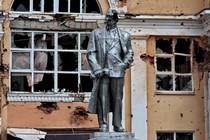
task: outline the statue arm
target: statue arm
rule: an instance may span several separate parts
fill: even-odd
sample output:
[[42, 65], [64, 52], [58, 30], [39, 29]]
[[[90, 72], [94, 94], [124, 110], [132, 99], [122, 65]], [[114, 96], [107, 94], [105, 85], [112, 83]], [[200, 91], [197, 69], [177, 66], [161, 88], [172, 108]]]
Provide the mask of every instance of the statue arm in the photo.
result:
[[98, 53], [98, 49], [96, 45], [95, 32], [93, 31], [90, 36], [87, 49], [87, 59], [88, 61], [90, 66], [93, 73], [93, 74], [97, 71], [101, 69], [102, 69], [98, 62], [97, 57]]
[[133, 60], [133, 57], [134, 53], [132, 49], [131, 42], [131, 36], [129, 35], [126, 43], [125, 44], [127, 51], [124, 56], [123, 62], [128, 66], [126, 67], [129, 67]]

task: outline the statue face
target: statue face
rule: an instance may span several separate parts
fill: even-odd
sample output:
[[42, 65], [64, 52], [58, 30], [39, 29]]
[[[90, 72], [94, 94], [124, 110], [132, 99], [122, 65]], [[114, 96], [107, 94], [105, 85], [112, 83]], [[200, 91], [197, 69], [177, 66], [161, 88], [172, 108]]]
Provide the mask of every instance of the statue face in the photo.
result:
[[105, 18], [106, 22], [107, 25], [109, 29], [116, 27], [116, 26], [118, 19], [117, 15], [117, 11], [109, 10], [108, 11]]

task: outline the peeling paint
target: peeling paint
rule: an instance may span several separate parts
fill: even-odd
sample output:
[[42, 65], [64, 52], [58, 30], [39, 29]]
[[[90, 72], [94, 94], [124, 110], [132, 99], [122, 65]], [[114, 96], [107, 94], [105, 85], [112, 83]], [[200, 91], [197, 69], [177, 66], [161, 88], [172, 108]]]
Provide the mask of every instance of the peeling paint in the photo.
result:
[[46, 114], [49, 114], [53, 112], [51, 111], [59, 110], [59, 105], [58, 107], [57, 103], [51, 102], [42, 102], [40, 106], [37, 106], [37, 110], [38, 109], [42, 111]]
[[143, 54], [139, 57], [143, 60], [141, 61], [147, 62], [147, 60], [150, 64], [154, 64], [154, 56], [152, 56], [145, 54]]

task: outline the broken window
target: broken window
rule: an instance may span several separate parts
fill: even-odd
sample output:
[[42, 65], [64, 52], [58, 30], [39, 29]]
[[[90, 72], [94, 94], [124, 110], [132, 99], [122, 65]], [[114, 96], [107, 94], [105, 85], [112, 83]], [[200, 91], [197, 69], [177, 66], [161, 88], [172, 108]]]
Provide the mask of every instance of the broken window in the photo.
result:
[[155, 58], [156, 62], [156, 87], [157, 91], [187, 91], [193, 91], [192, 72], [192, 51], [191, 47], [193, 43], [193, 39], [183, 38], [169, 38], [165, 39], [163, 38], [159, 38], [161, 39], [156, 39], [156, 48], [155, 46], [156, 54]]
[[12, 31], [11, 36], [11, 83], [11, 87], [10, 91], [13, 92], [19, 91], [26, 92], [77, 92], [90, 92], [92, 88], [92, 81], [90, 78], [90, 68], [86, 58], [86, 53], [87, 45], [89, 38], [89, 33], [82, 33], [75, 32], [69, 33], [57, 32], [21, 31]]
[[11, 11], [21, 12], [25, 12], [44, 13], [59, 13], [63, 14], [74, 13], [100, 13], [100, 11], [97, 0], [57, 0], [13, 0], [13, 5], [12, 3]]
[[157, 140], [195, 140], [194, 135], [193, 137], [194, 133], [192, 132], [157, 132], [157, 136], [156, 134]]

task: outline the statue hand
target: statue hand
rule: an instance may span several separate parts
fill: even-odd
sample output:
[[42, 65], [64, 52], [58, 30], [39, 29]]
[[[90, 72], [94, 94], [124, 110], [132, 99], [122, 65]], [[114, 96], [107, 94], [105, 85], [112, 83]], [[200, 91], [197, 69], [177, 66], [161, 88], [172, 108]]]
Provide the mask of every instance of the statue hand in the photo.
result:
[[104, 71], [101, 69], [99, 69], [95, 71], [94, 74], [97, 78], [101, 78], [104, 74]]

